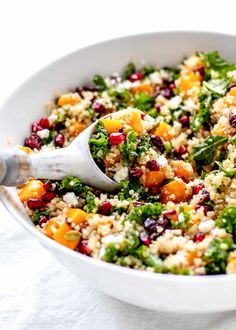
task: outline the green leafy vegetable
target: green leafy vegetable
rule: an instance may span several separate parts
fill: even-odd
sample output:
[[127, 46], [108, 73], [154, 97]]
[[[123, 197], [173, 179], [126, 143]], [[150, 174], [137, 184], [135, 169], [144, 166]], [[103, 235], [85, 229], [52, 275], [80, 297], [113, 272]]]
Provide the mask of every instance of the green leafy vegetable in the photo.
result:
[[129, 103], [132, 98], [132, 94], [130, 93], [128, 89], [110, 89], [108, 92], [108, 94], [110, 97], [112, 101], [118, 109], [122, 109], [127, 108]]
[[147, 66], [145, 67], [144, 67], [140, 70], [143, 75], [146, 76], [147, 76], [155, 71], [155, 68], [152, 66]]
[[220, 274], [225, 273], [226, 268], [226, 264], [229, 251], [233, 249], [233, 241], [230, 239], [218, 239], [214, 238], [211, 242], [207, 248], [205, 254], [204, 259], [207, 263], [205, 267], [207, 274], [213, 275], [214, 274]]
[[95, 213], [98, 209], [95, 203], [95, 196], [91, 191], [87, 191], [86, 194], [85, 198], [86, 202], [86, 204], [84, 208], [85, 212], [90, 213], [94, 212]]
[[228, 233], [232, 234], [234, 241], [236, 241], [236, 206], [232, 206], [234, 207], [227, 207], [222, 210], [216, 221], [216, 226], [221, 227], [219, 228], [224, 228]]
[[137, 150], [136, 152], [137, 146], [137, 134], [131, 129], [130, 128], [127, 132], [126, 139], [121, 143], [119, 147], [121, 155], [121, 159], [122, 165], [127, 166], [131, 166], [133, 163], [136, 156], [137, 158]]
[[57, 133], [55, 132], [50, 131], [49, 134], [50, 135], [46, 138], [43, 138], [42, 140], [44, 145], [46, 145], [50, 143], [54, 140], [54, 136], [55, 137]]
[[134, 63], [130, 62], [131, 63], [128, 63], [124, 70], [123, 74], [123, 78], [126, 79], [130, 77], [128, 76], [131, 76], [136, 70]]
[[124, 241], [124, 251], [122, 251], [126, 254], [136, 255], [136, 250], [140, 243], [138, 235], [136, 232], [131, 232], [129, 233], [128, 233]]
[[209, 77], [210, 75], [210, 71], [213, 70], [219, 74], [221, 76], [227, 75], [226, 74], [226, 73], [232, 70], [235, 70], [235, 65], [229, 64], [225, 59], [221, 58], [218, 51], [214, 51], [207, 54], [204, 54], [203, 52], [204, 60], [203, 58], [203, 63], [205, 70], [207, 76]]
[[236, 142], [236, 133], [231, 139], [230, 141], [235, 144]]
[[172, 221], [172, 223], [171, 223], [173, 228], [178, 228], [186, 230], [190, 227], [189, 226], [190, 216], [188, 212], [183, 209], [185, 208], [181, 206], [180, 209], [180, 211], [183, 216], [183, 221], [178, 220], [178, 222]]
[[146, 195], [145, 188], [138, 182], [132, 182], [128, 180], [123, 180], [120, 182], [120, 186], [121, 188], [118, 194], [119, 201], [120, 200], [130, 200], [132, 199], [129, 193], [130, 190], [134, 190], [139, 196], [139, 199], [141, 199], [145, 198], [147, 194]]
[[150, 254], [150, 252], [147, 246], [143, 245], [137, 249], [137, 252], [136, 252], [138, 256], [143, 262], [146, 266], [154, 268], [154, 271], [160, 273], [162, 272], [162, 267], [163, 263], [161, 259], [156, 256]]
[[143, 133], [141, 137], [141, 140], [138, 145], [137, 150], [138, 156], [140, 156], [148, 151], [148, 150], [151, 146], [150, 137], [150, 135], [146, 133]]
[[101, 91], [103, 91], [107, 89], [108, 88], [103, 77], [100, 75], [96, 75], [93, 77], [93, 81], [97, 88]]
[[146, 93], [142, 91], [141, 91], [137, 93], [136, 92], [134, 99], [134, 107], [140, 109], [138, 110], [147, 111], [150, 109], [154, 106], [154, 98]]
[[132, 210], [127, 216], [127, 220], [130, 221], [135, 221], [140, 224], [143, 224], [144, 220], [150, 217], [156, 218], [161, 215], [162, 211], [164, 210], [164, 206], [160, 203], [156, 202], [158, 203], [148, 204], [146, 204], [133, 209]]
[[58, 191], [59, 189], [59, 192], [64, 193], [69, 192], [73, 192], [77, 195], [78, 195], [86, 191], [87, 190], [86, 186], [85, 186], [81, 183], [80, 179], [79, 179], [75, 177], [69, 176], [65, 178], [59, 183]]
[[106, 154], [107, 154], [109, 146], [108, 135], [108, 134], [102, 122], [103, 121], [98, 121], [98, 123], [96, 126], [96, 137], [94, 137], [90, 138], [89, 142], [90, 148], [91, 153], [93, 158], [98, 160], [103, 159]]
[[42, 216], [45, 216], [49, 218], [50, 214], [50, 211], [48, 210], [44, 210], [42, 211], [37, 209], [31, 217], [32, 220], [35, 225], [37, 225], [39, 221]]
[[103, 260], [107, 262], [114, 262], [117, 258], [117, 256], [119, 252], [120, 247], [119, 244], [114, 243], [110, 243], [105, 249], [104, 255], [102, 257]]
[[216, 161], [214, 162], [219, 166], [220, 170], [224, 173], [226, 177], [233, 178], [235, 176], [236, 172], [236, 168], [233, 168], [225, 169], [220, 162]]
[[202, 166], [211, 164], [214, 159], [216, 153], [219, 146], [224, 144], [228, 141], [228, 137], [219, 136], [215, 136], [213, 135], [208, 137], [200, 144], [195, 146], [193, 156], [198, 166]]

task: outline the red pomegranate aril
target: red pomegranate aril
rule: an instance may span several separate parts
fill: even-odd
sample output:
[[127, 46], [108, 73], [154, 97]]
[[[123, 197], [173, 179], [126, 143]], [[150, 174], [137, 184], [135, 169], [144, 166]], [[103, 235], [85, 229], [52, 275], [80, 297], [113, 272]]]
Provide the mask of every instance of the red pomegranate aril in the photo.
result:
[[204, 187], [205, 189], [205, 185], [202, 183], [200, 183], [200, 184], [194, 187], [193, 190], [193, 195], [195, 195], [199, 193]]
[[156, 225], [156, 220], [155, 220], [151, 218], [147, 218], [144, 222], [144, 228], [148, 231], [152, 230]]
[[145, 113], [141, 113], [141, 119], [144, 120], [146, 115]]
[[205, 236], [205, 234], [203, 233], [198, 233], [193, 237], [193, 241], [196, 242], [200, 242], [204, 240]]
[[196, 211], [201, 208], [203, 209], [204, 216], [205, 215], [207, 215], [207, 212], [210, 210], [208, 206], [204, 206], [199, 204], [197, 205], [196, 205], [195, 209]]
[[201, 77], [204, 77], [205, 71], [203, 67], [200, 67], [195, 71], [198, 72]]
[[187, 147], [183, 145], [179, 147], [179, 151], [178, 151], [181, 156], [187, 153]]
[[47, 192], [43, 193], [42, 197], [41, 197], [43, 202], [47, 203], [51, 201], [52, 199], [56, 197], [56, 193], [52, 191], [45, 191]]
[[183, 128], [184, 127], [189, 127], [189, 116], [186, 115], [180, 118], [180, 122]]
[[42, 117], [39, 122], [39, 124], [42, 128], [47, 129], [51, 128], [50, 127], [50, 124], [48, 119], [44, 117]]
[[96, 112], [101, 113], [105, 112], [106, 108], [105, 107], [102, 103], [96, 102], [94, 102], [92, 106], [92, 109]]
[[30, 198], [27, 202], [27, 204], [28, 208], [32, 210], [36, 210], [41, 208], [45, 206], [44, 202], [41, 201], [37, 199]]
[[140, 178], [142, 176], [143, 172], [141, 169], [142, 168], [134, 167], [136, 168], [131, 168], [129, 172], [129, 178], [131, 179], [135, 179], [133, 180]]
[[176, 88], [175, 83], [170, 83], [169, 85], [169, 89], [172, 91]]
[[53, 190], [52, 183], [51, 182], [47, 182], [43, 184], [43, 186], [45, 190], [45, 191], [49, 191]]
[[121, 133], [117, 133], [119, 132], [115, 133], [111, 133], [109, 136], [109, 141], [111, 145], [118, 145], [122, 143], [125, 139], [126, 138], [125, 134]]
[[159, 187], [155, 186], [153, 186], [149, 188], [149, 193], [152, 195], [156, 195], [160, 193], [160, 191]]
[[35, 122], [35, 123], [32, 124], [31, 128], [32, 132], [36, 133], [37, 132], [43, 129], [43, 127], [39, 125], [39, 124]]
[[158, 150], [162, 153], [164, 153], [165, 149], [164, 143], [161, 137], [158, 136], [153, 134], [152, 136], [151, 134], [151, 142], [152, 142], [154, 146], [156, 146]]
[[45, 216], [41, 216], [39, 221], [38, 224], [41, 228], [42, 226], [42, 225], [46, 223], [48, 220], [49, 219]]
[[82, 240], [79, 245], [78, 251], [83, 254], [88, 255], [86, 256], [90, 256], [91, 252], [91, 251], [88, 246], [88, 241], [86, 240]]
[[24, 144], [24, 146], [28, 147], [32, 149], [38, 149], [38, 151], [41, 147], [42, 143], [41, 139], [36, 133], [32, 133], [32, 135], [25, 139]]
[[156, 109], [159, 114], [161, 110], [161, 105], [157, 104], [155, 107], [155, 109]]
[[133, 82], [140, 80], [143, 78], [143, 74], [140, 72], [136, 72], [132, 74], [129, 78], [130, 81]]
[[160, 169], [160, 167], [156, 160], [149, 160], [146, 165], [149, 170], [154, 171], [159, 171]]
[[65, 140], [65, 138], [63, 134], [61, 133], [59, 133], [55, 138], [54, 143], [55, 141], [55, 145], [59, 147], [63, 147]]
[[103, 215], [109, 215], [111, 211], [112, 207], [112, 204], [108, 201], [105, 202], [99, 206], [98, 213], [102, 214]]
[[170, 220], [174, 219], [172, 218], [175, 217], [177, 213], [176, 210], [167, 210], [169, 211], [164, 211], [162, 214], [164, 219], [165, 218]]
[[141, 242], [142, 243], [147, 246], [149, 246], [151, 242], [151, 240], [149, 236], [146, 232], [142, 232], [139, 234], [139, 238]]
[[229, 123], [231, 127], [236, 128], [236, 116], [232, 114], [229, 116]]

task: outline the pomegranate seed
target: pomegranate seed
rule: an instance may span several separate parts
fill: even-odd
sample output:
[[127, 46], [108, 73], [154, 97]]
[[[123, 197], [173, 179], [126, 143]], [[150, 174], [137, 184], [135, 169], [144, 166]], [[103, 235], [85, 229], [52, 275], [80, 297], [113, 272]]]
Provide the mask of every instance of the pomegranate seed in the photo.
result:
[[78, 251], [83, 254], [88, 255], [86, 256], [90, 256], [91, 252], [91, 251], [88, 246], [88, 241], [86, 240], [82, 240], [79, 245]]
[[207, 202], [210, 201], [210, 195], [208, 191], [204, 189], [203, 191], [202, 189], [202, 197], [198, 204], [201, 205], [202, 205]]
[[41, 228], [42, 226], [42, 225], [46, 223], [48, 220], [49, 219], [45, 216], [41, 216], [39, 221], [38, 224]]
[[41, 197], [43, 202], [47, 203], [48, 202], [49, 202], [54, 198], [56, 197], [56, 193], [52, 191], [45, 191], [47, 192], [43, 193], [42, 197]]
[[180, 122], [183, 128], [184, 127], [189, 127], [189, 116], [186, 115], [180, 118]]
[[92, 106], [92, 107], [95, 112], [102, 113], [106, 111], [106, 109], [104, 105], [102, 103], [94, 102]]
[[48, 181], [49, 182], [44, 183], [43, 186], [45, 190], [45, 191], [49, 191], [53, 190], [52, 183]]
[[132, 74], [129, 78], [130, 81], [133, 82], [140, 80], [143, 78], [143, 74], [140, 72], [136, 72]]
[[228, 92], [233, 88], [236, 87], [236, 83], [229, 85], [227, 89], [227, 93]]
[[205, 71], [203, 67], [200, 67], [195, 71], [198, 72], [201, 77], [204, 77]]
[[151, 135], [151, 142], [152, 142], [154, 146], [156, 146], [158, 150], [162, 153], [164, 153], [165, 149], [165, 147], [163, 141], [159, 136], [155, 135]]
[[200, 242], [205, 238], [205, 234], [201, 233], [198, 233], [194, 236], [193, 241], [196, 242]]
[[236, 116], [231, 114], [229, 117], [229, 123], [231, 127], [236, 128]]
[[35, 123], [32, 124], [31, 128], [32, 132], [36, 133], [37, 132], [43, 129], [43, 127], [39, 125], [39, 124], [35, 122]]
[[149, 232], [153, 232], [154, 226], [156, 229], [156, 220], [155, 220], [151, 218], [147, 218], [144, 222], [144, 228]]
[[139, 238], [142, 244], [143, 243], [145, 245], [149, 246], [151, 242], [151, 240], [147, 233], [146, 232], [142, 232], [139, 234]]
[[51, 128], [50, 127], [50, 124], [48, 119], [44, 117], [42, 117], [39, 122], [39, 124], [42, 128], [47, 129]]
[[176, 210], [167, 210], [169, 211], [164, 211], [162, 214], [164, 219], [165, 218], [171, 220], [172, 220], [174, 216], [175, 218], [177, 213]]
[[112, 208], [112, 204], [108, 201], [105, 202], [99, 206], [98, 212], [103, 215], [109, 215], [111, 211]]
[[169, 85], [169, 89], [172, 91], [176, 88], [175, 83], [170, 83]]
[[149, 170], [154, 171], [159, 171], [160, 169], [160, 167], [156, 160], [149, 160], [146, 165]]
[[161, 105], [157, 104], [155, 107], [155, 109], [156, 109], [159, 114], [161, 110]]
[[118, 145], [124, 141], [126, 137], [123, 133], [111, 133], [109, 136], [109, 141], [111, 145]]
[[205, 206], [198, 204], [195, 208], [196, 211], [201, 208], [203, 208], [203, 212], [205, 216], [207, 213], [210, 209], [208, 206]]
[[27, 204], [28, 208], [32, 210], [36, 210], [45, 206], [45, 204], [41, 201], [37, 199], [30, 198], [27, 202]]
[[144, 205], [144, 202], [136, 201], [132, 202], [132, 203], [134, 207], [138, 207]]
[[141, 177], [143, 173], [143, 172], [140, 168], [136, 167], [135, 168], [131, 168], [129, 172], [129, 178], [133, 180], [135, 180]]
[[181, 156], [182, 156], [182, 155], [187, 153], [187, 147], [183, 145], [179, 147], [179, 151], [178, 151]]
[[55, 145], [61, 148], [62, 147], [63, 147], [65, 140], [65, 138], [63, 134], [61, 133], [59, 133], [55, 138], [54, 143], [55, 141]]
[[160, 191], [159, 187], [155, 186], [153, 186], [149, 188], [149, 191], [151, 195], [156, 195], [161, 192]]
[[200, 183], [200, 184], [194, 187], [193, 190], [193, 195], [195, 195], [199, 193], [204, 187], [205, 189], [205, 185], [202, 183]]
[[173, 97], [174, 95], [172, 90], [168, 87], [162, 87], [159, 92], [159, 95], [161, 95], [167, 99], [169, 99]]
[[141, 113], [141, 118], [143, 121], [146, 115], [145, 113]]
[[32, 133], [32, 135], [30, 137], [26, 138], [24, 142], [24, 146], [28, 147], [32, 149], [36, 149], [35, 148], [39, 150], [42, 144], [41, 138], [38, 135], [34, 133]]

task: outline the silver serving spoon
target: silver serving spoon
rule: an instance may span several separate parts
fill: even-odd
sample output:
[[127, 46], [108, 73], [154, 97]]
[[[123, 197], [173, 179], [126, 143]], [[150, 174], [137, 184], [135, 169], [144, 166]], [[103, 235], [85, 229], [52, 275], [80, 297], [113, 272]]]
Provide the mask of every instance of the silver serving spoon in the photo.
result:
[[88, 142], [95, 128], [96, 122], [88, 127], [67, 147], [50, 151], [28, 154], [18, 148], [0, 149], [0, 185], [11, 186], [16, 186], [24, 183], [31, 177], [35, 178], [56, 180], [60, 180], [67, 176], [74, 176], [79, 178], [86, 185], [108, 192], [113, 192], [119, 188], [119, 184], [108, 177], [102, 172], [96, 164], [91, 155]]

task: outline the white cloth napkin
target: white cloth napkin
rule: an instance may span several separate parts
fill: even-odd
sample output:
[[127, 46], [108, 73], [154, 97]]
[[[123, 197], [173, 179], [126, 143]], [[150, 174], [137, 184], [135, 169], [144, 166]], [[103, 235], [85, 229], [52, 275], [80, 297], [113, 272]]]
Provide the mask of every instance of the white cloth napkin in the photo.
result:
[[94, 289], [71, 274], [52, 257], [51, 253], [47, 251], [14, 220], [7, 213], [0, 204], [0, 308], [0, 330], [11, 329], [49, 330], [53, 329], [62, 330], [66, 329], [99, 330], [111, 330], [172, 329], [236, 329], [236, 311], [205, 315], [186, 315], [166, 313], [147, 310], [118, 301]]

